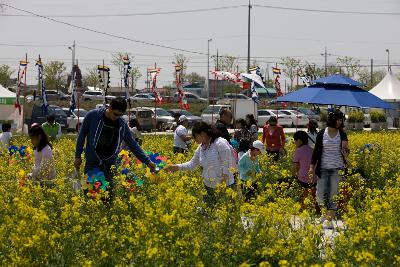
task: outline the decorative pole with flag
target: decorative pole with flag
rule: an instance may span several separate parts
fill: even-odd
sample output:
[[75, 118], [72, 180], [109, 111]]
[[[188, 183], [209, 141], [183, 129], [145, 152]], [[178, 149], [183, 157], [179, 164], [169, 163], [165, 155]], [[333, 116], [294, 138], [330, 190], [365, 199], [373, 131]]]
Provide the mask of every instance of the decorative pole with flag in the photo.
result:
[[21, 106], [20, 101], [21, 89], [21, 85], [24, 78], [26, 79], [26, 74], [28, 62], [26, 59], [20, 61], [18, 72], [17, 91], [16, 95], [15, 108], [18, 108], [19, 114], [20, 116], [21, 114]]
[[107, 95], [109, 87], [110, 81], [110, 68], [104, 65], [104, 61], [103, 60], [103, 65], [98, 65], [98, 73], [100, 81], [101, 86], [102, 84], [103, 89], [104, 101], [104, 105], [107, 104]]
[[283, 94], [281, 90], [281, 88], [279, 80], [281, 74], [281, 70], [279, 68], [275, 67], [273, 67], [272, 70], [274, 75], [276, 75], [275, 80], [274, 78], [274, 83], [276, 92], [276, 96], [279, 97], [279, 96], [283, 96]]
[[129, 77], [131, 68], [130, 63], [131, 63], [128, 55], [127, 55], [122, 58], [123, 62], [123, 77], [125, 89], [125, 98], [129, 106], [128, 116], [128, 120], [130, 120], [130, 114], [131, 104], [129, 92]]
[[162, 101], [162, 97], [158, 94], [157, 89], [157, 77], [160, 73], [161, 68], [155, 68], [153, 69], [148, 69], [148, 72], [150, 76], [152, 85], [151, 87], [151, 91], [153, 92], [155, 96], [155, 100], [157, 103], [161, 103]]
[[176, 65], [175, 66], [176, 84], [176, 85], [178, 92], [178, 102], [180, 106], [181, 109], [189, 109], [189, 106], [185, 97], [183, 89], [181, 84], [182, 84], [183, 69], [182, 65], [178, 64]]
[[48, 112], [48, 107], [49, 105], [47, 99], [45, 84], [43, 76], [43, 66], [40, 55], [35, 65], [38, 67], [38, 77], [39, 87], [41, 91], [41, 96], [43, 104], [42, 103], [43, 112], [46, 116]]

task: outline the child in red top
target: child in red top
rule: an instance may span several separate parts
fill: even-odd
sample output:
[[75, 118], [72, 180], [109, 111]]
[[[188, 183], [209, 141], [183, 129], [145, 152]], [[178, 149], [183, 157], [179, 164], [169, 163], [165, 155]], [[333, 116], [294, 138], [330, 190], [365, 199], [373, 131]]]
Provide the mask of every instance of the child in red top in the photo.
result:
[[286, 140], [285, 135], [283, 130], [283, 126], [277, 125], [277, 118], [273, 116], [268, 120], [268, 124], [266, 124], [263, 128], [262, 142], [266, 145], [266, 150], [268, 154], [273, 155], [274, 155], [274, 161], [278, 161], [280, 154], [284, 152], [285, 140]]

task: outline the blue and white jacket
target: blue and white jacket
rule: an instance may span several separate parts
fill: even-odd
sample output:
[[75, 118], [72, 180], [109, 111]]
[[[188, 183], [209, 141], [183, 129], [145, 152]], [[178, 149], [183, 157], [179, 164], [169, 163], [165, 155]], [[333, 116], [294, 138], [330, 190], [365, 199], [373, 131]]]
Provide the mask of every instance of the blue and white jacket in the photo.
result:
[[96, 151], [96, 147], [104, 125], [104, 114], [107, 108], [101, 108], [99, 109], [91, 110], [85, 117], [77, 139], [75, 158], [80, 158], [84, 148], [85, 139], [86, 139], [85, 156], [86, 162], [93, 164], [114, 164], [120, 150], [120, 146], [123, 141], [137, 158], [143, 163], [148, 164], [150, 161], [141, 148], [133, 138], [129, 130], [127, 123], [121, 118], [117, 119], [119, 127], [118, 128], [118, 141], [115, 145], [113, 155], [106, 159], [100, 159]]

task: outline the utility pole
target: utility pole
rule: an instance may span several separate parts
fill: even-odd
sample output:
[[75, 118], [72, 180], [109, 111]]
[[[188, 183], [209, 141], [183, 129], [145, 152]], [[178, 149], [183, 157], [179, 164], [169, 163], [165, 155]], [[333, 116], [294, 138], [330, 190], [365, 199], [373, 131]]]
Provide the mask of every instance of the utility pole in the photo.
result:
[[216, 60], [216, 70], [219, 71], [219, 56], [218, 51], [217, 49]]
[[212, 41], [211, 37], [209, 40], [208, 38], [208, 42], [207, 59], [207, 95], [208, 105], [210, 102], [210, 74], [209, 76], [210, 70], [210, 66], [209, 68], [210, 62], [209, 63], [210, 59], [210, 42]]
[[371, 89], [373, 85], [373, 59], [371, 59], [371, 66], [370, 75], [370, 79]]
[[251, 42], [250, 38], [251, 26], [251, 8], [252, 8], [251, 4], [251, 0], [249, 0], [248, 11], [248, 46], [247, 63], [247, 73], [250, 73], [250, 46]]
[[[72, 60], [71, 64], [72, 62], [71, 71], [71, 80], [70, 85], [71, 87], [74, 79], [74, 73], [75, 57], [75, 51], [76, 47], [75, 40], [74, 41], [72, 47], [68, 47], [72, 52]], [[72, 91], [72, 86], [71, 89]], [[58, 87], [57, 90], [58, 92]]]
[[327, 57], [332, 55], [330, 54], [328, 54], [327, 51], [327, 47], [325, 47], [325, 50], [323, 54], [320, 54], [325, 57], [325, 76], [329, 75], [328, 74], [327, 69]]
[[390, 67], [390, 53], [389, 49], [386, 49], [387, 54], [387, 58], [388, 72], [389, 72], [391, 68]]

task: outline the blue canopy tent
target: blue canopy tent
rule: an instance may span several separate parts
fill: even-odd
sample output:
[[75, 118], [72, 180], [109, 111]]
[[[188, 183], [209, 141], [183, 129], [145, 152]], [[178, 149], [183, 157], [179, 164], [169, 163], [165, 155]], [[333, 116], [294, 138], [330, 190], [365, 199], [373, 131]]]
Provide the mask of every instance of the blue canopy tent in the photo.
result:
[[294, 102], [312, 104], [345, 106], [365, 108], [373, 108], [392, 109], [393, 107], [388, 103], [368, 92], [360, 88], [362, 84], [347, 77], [340, 75], [333, 75], [328, 77], [324, 77], [314, 81], [312, 85], [301, 89], [281, 97], [277, 97], [277, 102]]

